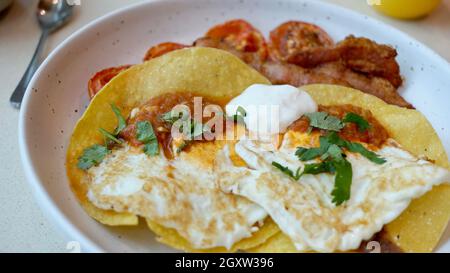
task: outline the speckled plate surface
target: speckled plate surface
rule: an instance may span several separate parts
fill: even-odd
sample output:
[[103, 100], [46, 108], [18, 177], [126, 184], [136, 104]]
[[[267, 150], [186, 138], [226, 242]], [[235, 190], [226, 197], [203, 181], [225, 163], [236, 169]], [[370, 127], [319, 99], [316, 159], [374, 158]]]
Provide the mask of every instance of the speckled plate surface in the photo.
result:
[[[178, 0], [147, 1], [128, 7], [96, 20], [67, 39], [48, 57], [33, 78], [23, 102], [19, 127], [19, 140], [24, 167], [28, 179], [43, 210], [68, 236], [70, 240], [79, 241], [83, 251], [139, 252], [164, 252], [172, 250], [156, 242], [153, 236], [143, 224], [132, 228], [109, 228], [97, 223], [85, 214], [70, 191], [65, 172], [65, 153], [72, 129], [88, 104], [87, 81], [93, 73], [104, 68], [117, 65], [139, 63], [150, 46], [165, 41], [189, 43], [206, 32], [209, 27], [230, 19], [245, 18], [267, 35], [271, 29], [288, 20], [301, 20], [317, 24], [324, 28], [336, 41], [350, 34], [369, 37], [379, 42], [394, 45], [398, 50], [402, 74], [406, 80], [401, 92], [404, 97], [418, 108], [429, 119], [441, 138], [448, 153], [450, 152], [450, 108], [447, 104], [450, 100], [450, 65], [444, 60], [425, 46], [401, 32], [378, 21], [345, 9], [317, 1], [287, 0], [283, 1], [263, 0], [192, 1]], [[439, 251], [450, 252], [449, 229], [442, 239]]]

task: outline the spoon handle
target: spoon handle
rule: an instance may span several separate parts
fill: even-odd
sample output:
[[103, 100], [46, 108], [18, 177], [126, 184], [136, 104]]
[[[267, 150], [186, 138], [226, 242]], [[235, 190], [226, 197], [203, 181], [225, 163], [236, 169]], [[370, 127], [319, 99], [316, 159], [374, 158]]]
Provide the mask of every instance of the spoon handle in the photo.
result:
[[40, 58], [41, 52], [44, 47], [44, 43], [48, 35], [48, 31], [44, 30], [41, 35], [37, 47], [30, 63], [26, 71], [18, 85], [15, 90], [10, 99], [10, 103], [11, 103], [13, 107], [19, 109], [24, 95], [28, 85], [32, 77], [38, 68], [40, 64], [41, 59]]

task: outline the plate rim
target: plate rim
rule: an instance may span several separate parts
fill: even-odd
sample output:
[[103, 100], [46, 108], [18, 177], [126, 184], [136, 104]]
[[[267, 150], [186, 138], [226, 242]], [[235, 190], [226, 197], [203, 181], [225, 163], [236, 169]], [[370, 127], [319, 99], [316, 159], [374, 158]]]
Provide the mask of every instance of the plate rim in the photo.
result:
[[[106, 250], [96, 243], [74, 225], [70, 219], [63, 213], [59, 207], [49, 195], [35, 169], [30, 154], [30, 148], [26, 138], [27, 134], [26, 119], [28, 111], [28, 107], [33, 95], [32, 88], [41, 76], [42, 72], [45, 68], [53, 59], [57, 55], [68, 45], [79, 36], [93, 28], [102, 22], [143, 6], [151, 5], [160, 3], [168, 4], [180, 2], [184, 0], [147, 0], [125, 6], [109, 12], [89, 22], [63, 40], [60, 44], [55, 47], [42, 63], [32, 78], [25, 93], [19, 115], [18, 137], [19, 143], [19, 150], [22, 164], [26, 179], [39, 206], [43, 212], [47, 212], [45, 217], [50, 220], [59, 231], [65, 237], [80, 243], [82, 251], [100, 253]], [[336, 4], [323, 1], [305, 0], [301, 2], [307, 2], [350, 14], [354, 17], [363, 17], [374, 24], [378, 24], [390, 30], [395, 35], [415, 43], [421, 47], [428, 54], [430, 54], [444, 67], [450, 72], [450, 62], [426, 45], [410, 35], [389, 24], [362, 13]], [[293, 0], [280, 0], [283, 2], [300, 3]], [[450, 237], [446, 242], [441, 242], [438, 247], [450, 241]], [[214, 0], [209, 3], [219, 2], [221, 0]]]

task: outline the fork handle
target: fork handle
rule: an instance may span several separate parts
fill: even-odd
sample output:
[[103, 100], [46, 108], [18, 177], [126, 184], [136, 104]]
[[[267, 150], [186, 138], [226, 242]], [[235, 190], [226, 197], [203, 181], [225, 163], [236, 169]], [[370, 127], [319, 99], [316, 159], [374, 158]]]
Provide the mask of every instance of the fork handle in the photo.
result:
[[44, 46], [45, 41], [48, 36], [49, 32], [46, 30], [44, 30], [41, 35], [37, 47], [30, 63], [21, 80], [12, 95], [10, 99], [10, 103], [11, 103], [13, 107], [19, 109], [24, 95], [28, 85], [32, 77], [38, 68], [40, 64], [41, 58], [40, 58], [42, 50]]

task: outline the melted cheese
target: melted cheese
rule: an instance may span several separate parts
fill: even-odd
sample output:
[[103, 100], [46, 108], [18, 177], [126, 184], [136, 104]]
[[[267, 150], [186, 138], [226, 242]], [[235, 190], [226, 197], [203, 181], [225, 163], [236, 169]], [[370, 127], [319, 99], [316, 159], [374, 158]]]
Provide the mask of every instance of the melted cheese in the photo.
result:
[[183, 153], [173, 161], [169, 161], [162, 155], [154, 157], [148, 157], [141, 150], [125, 146], [115, 150], [99, 165], [90, 169], [89, 174], [91, 178], [88, 197], [93, 204], [102, 209], [112, 209], [119, 212], [129, 212], [145, 217], [166, 227], [176, 229], [178, 233], [189, 241], [194, 248], [201, 249], [222, 246], [229, 248], [235, 243], [244, 238], [251, 236], [260, 221], [264, 220], [267, 214], [261, 207], [241, 197], [223, 193], [217, 186], [217, 178], [212, 169], [213, 160], [209, 160], [193, 147], [190, 154]]
[[347, 158], [353, 166], [353, 176], [350, 200], [338, 207], [333, 204], [331, 194], [334, 184], [334, 176], [330, 174], [305, 175], [298, 181], [292, 180], [270, 164], [275, 161], [294, 170], [305, 165], [294, 155], [297, 146], [310, 147], [317, 146], [317, 136], [288, 132], [279, 150], [270, 149], [253, 140], [243, 139], [235, 145], [235, 152], [247, 163], [246, 167], [235, 167], [229, 157], [229, 148], [225, 148], [217, 160], [221, 187], [224, 191], [246, 197], [264, 208], [285, 234], [289, 236], [299, 251], [317, 251], [321, 252], [344, 251], [358, 248], [363, 240], [369, 239], [385, 225], [401, 214], [413, 199], [421, 196], [434, 186], [450, 180], [449, 171], [424, 160], [415, 157], [402, 149], [393, 141], [376, 152], [388, 161], [384, 165], [376, 165], [358, 154], [349, 153]]

